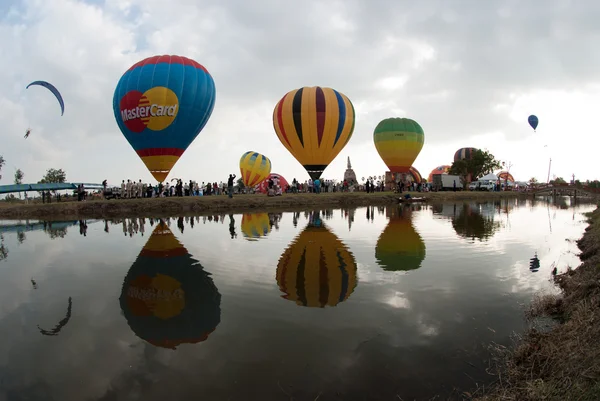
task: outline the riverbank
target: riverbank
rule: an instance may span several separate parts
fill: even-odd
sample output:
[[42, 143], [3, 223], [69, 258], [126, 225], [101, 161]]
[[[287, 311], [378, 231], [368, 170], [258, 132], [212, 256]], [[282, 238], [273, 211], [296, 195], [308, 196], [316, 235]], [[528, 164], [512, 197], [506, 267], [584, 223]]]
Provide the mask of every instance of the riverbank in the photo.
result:
[[589, 215], [590, 225], [579, 242], [581, 264], [578, 268], [554, 277], [555, 281], [561, 290], [561, 296], [550, 295], [540, 296], [535, 299], [527, 313], [529, 320], [552, 317], [558, 324], [550, 330], [540, 331], [532, 327], [518, 339], [516, 346], [511, 349], [497, 348], [498, 376], [496, 383], [477, 399], [481, 401], [494, 400], [600, 400], [600, 208]]
[[[270, 197], [263, 195], [237, 195], [230, 199], [226, 196], [182, 197], [153, 198], [114, 200], [90, 200], [82, 202], [59, 202], [47, 204], [37, 203], [29, 204], [0, 202], [0, 219], [31, 219], [35, 218], [48, 220], [70, 218], [132, 217], [171, 215], [175, 213], [192, 214], [205, 214], [213, 212], [226, 213], [240, 213], [258, 211], [268, 211], [279, 212], [301, 210], [317, 207], [357, 207], [375, 205], [383, 205], [397, 202], [400, 195], [389, 192], [371, 193], [360, 192], [339, 193], [306, 194], [286, 194], [282, 196]], [[502, 198], [513, 198], [527, 195], [516, 192], [459, 192], [410, 193], [414, 197], [424, 197], [429, 202], [442, 202], [458, 200], [462, 201], [473, 200], [487, 201]]]

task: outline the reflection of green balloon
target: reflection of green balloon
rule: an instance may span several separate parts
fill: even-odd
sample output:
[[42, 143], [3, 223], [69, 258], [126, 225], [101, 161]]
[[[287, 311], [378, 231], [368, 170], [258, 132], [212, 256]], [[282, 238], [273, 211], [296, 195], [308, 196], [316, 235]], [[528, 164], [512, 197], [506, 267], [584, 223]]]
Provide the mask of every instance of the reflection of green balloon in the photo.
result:
[[483, 216], [474, 208], [473, 208], [468, 204], [464, 204], [461, 206], [456, 206], [459, 211], [457, 217], [452, 219], [452, 225], [456, 233], [463, 238], [486, 240], [492, 237], [500, 224], [498, 222], [494, 222], [493, 218]]
[[386, 207], [386, 213], [390, 219], [387, 226], [382, 233], [379, 238], [376, 245], [375, 256], [378, 263], [385, 271], [405, 271], [418, 269], [421, 265], [426, 255], [426, 247], [424, 242], [413, 226], [411, 220], [411, 209], [400, 206]]
[[209, 334], [213, 332], [220, 322], [220, 295], [210, 276], [177, 239], [162, 221], [156, 227], [125, 278], [120, 298], [120, 306], [131, 329], [137, 336], [156, 346], [174, 349], [182, 343], [196, 343], [206, 340]]

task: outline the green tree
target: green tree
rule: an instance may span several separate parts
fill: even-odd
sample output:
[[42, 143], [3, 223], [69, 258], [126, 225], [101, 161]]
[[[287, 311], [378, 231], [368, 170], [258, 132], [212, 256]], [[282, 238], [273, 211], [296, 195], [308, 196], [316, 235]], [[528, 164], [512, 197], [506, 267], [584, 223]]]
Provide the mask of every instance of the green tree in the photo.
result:
[[[23, 183], [24, 174], [22, 170], [21, 169], [17, 169], [15, 172], [14, 177], [14, 183], [17, 185], [19, 185]], [[21, 194], [19, 191], [19, 198], [21, 198]]]
[[561, 177], [557, 177], [552, 180], [550, 180], [550, 184], [566, 184], [566, 181]]
[[41, 183], [62, 183], [66, 182], [66, 173], [63, 169], [59, 169], [49, 168], [43, 178], [38, 182]]
[[469, 180], [476, 180], [501, 168], [502, 167], [501, 162], [496, 159], [493, 154], [486, 150], [475, 150], [471, 159], [466, 159], [453, 162], [448, 174], [461, 176], [466, 186]]
[[530, 186], [534, 187], [538, 185], [538, 182], [536, 178], [535, 177], [531, 177], [528, 182]]
[[[5, 164], [5, 160], [1, 154], [0, 157], [0, 171], [1, 173], [2, 168]], [[0, 180], [2, 177], [2, 176], [0, 173]]]

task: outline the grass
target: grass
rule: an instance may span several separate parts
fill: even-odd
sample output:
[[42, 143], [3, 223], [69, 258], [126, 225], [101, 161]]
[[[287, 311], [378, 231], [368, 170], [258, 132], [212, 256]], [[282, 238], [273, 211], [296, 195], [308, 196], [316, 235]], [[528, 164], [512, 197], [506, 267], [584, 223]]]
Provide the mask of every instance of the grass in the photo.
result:
[[581, 265], [576, 269], [569, 269], [566, 273], [555, 276], [555, 281], [561, 291], [561, 295], [541, 295], [535, 298], [526, 315], [529, 320], [545, 316], [557, 319], [559, 323], [552, 329], [544, 332], [532, 328], [517, 339], [513, 348], [495, 346], [497, 382], [474, 399], [481, 400], [600, 400], [600, 208], [588, 215], [590, 224], [583, 236], [579, 241]]
[[[226, 196], [181, 197], [132, 199], [118, 200], [91, 199], [84, 202], [68, 201], [45, 204], [38, 202], [26, 204], [22, 202], [0, 202], [0, 218], [9, 219], [38, 218], [50, 220], [70, 217], [81, 218], [128, 217], [153, 215], [158, 217], [175, 213], [190, 214], [199, 214], [217, 211], [223, 213], [238, 213], [258, 211], [292, 211], [315, 207], [355, 207], [396, 203], [400, 195], [388, 192], [367, 193], [363, 192], [343, 193], [306, 194], [284, 194], [283, 196], [271, 197], [264, 195], [237, 195], [230, 199]], [[526, 196], [515, 192], [460, 192], [411, 193], [415, 197], [423, 197], [432, 202], [440, 202], [454, 200], [489, 200], [509, 197]]]

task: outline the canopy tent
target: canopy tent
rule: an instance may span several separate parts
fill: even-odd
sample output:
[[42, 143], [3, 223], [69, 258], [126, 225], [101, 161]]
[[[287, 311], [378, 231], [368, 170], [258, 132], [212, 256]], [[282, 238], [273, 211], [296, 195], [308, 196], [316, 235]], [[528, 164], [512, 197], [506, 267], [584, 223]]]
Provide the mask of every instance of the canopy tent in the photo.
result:
[[478, 181], [498, 181], [498, 176], [492, 173], [490, 174], [488, 174], [478, 179]]

